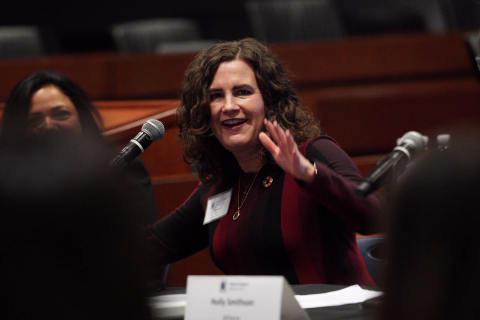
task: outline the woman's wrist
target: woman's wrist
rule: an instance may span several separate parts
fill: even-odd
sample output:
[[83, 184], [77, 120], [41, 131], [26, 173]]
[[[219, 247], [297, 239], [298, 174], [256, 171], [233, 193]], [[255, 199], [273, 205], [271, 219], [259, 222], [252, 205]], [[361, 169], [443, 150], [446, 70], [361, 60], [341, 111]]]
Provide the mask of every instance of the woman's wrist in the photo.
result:
[[305, 181], [306, 183], [310, 183], [314, 180], [315, 176], [317, 173], [317, 168], [315, 163], [311, 164], [313, 163], [308, 162], [308, 164], [305, 169], [304, 172], [303, 176], [301, 180]]

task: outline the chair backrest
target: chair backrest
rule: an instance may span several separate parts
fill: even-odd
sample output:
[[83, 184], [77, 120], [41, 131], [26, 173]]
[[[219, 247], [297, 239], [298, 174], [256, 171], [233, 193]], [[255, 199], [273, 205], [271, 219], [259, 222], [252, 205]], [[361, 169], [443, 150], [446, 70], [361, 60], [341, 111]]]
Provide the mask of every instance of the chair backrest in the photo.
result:
[[357, 238], [357, 244], [361, 254], [365, 262], [368, 271], [370, 275], [377, 285], [377, 286], [381, 287], [383, 284], [382, 278], [383, 276], [383, 270], [385, 262], [385, 241], [384, 236], [376, 236], [374, 237]]
[[189, 41], [169, 41], [163, 42], [157, 45], [155, 49], [155, 52], [163, 54], [176, 53], [182, 53], [195, 52], [210, 47], [217, 42], [213, 40], [191, 40]]
[[44, 46], [41, 38], [39, 29], [34, 26], [2, 26], [0, 29], [0, 58], [18, 58], [40, 56], [45, 54]]
[[342, 23], [334, 7], [329, 0], [296, 0], [274, 1], [263, 1], [257, 0], [246, 2], [246, 9], [254, 35], [257, 39], [269, 42], [282, 42], [295, 41], [318, 40], [340, 38], [344, 35]]
[[360, 1], [356, 0], [337, 0], [336, 4], [345, 22], [345, 26], [350, 34], [394, 33], [395, 32], [422, 32], [443, 33], [449, 31], [452, 25], [449, 3], [445, 0], [364, 0]]
[[136, 21], [118, 24], [111, 27], [111, 35], [119, 52], [156, 52], [158, 47], [163, 43], [167, 43], [188, 41], [201, 40], [199, 28], [195, 21], [189, 19], [171, 18], [156, 19]]
[[474, 0], [444, 0], [449, 6], [451, 17], [454, 22], [455, 28], [457, 30], [478, 30], [480, 27], [480, 1]]

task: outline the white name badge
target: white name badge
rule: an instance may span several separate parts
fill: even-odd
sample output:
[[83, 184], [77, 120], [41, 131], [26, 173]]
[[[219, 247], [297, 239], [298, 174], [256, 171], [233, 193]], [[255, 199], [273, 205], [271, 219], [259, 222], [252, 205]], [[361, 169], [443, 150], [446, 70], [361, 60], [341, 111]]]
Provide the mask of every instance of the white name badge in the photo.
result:
[[248, 320], [252, 319], [273, 320], [308, 320], [309, 316], [299, 305], [289, 285], [282, 276], [187, 276], [187, 301], [185, 315], [185, 320]]
[[231, 198], [232, 193], [232, 189], [223, 192], [215, 195], [208, 198], [206, 211], [203, 224], [207, 224], [224, 216], [228, 213], [229, 206]]

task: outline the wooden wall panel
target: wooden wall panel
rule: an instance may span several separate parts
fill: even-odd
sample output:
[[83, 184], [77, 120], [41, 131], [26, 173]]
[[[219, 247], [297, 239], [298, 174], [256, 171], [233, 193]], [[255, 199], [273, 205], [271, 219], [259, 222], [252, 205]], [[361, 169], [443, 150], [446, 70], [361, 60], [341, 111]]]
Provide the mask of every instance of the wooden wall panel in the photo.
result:
[[[270, 46], [284, 64], [291, 75], [293, 84], [298, 88], [318, 88], [368, 82], [393, 81], [404, 79], [429, 78], [448, 75], [463, 75], [472, 74], [473, 70], [462, 32], [442, 35], [420, 34], [394, 35], [346, 39], [335, 41], [276, 44]], [[53, 56], [38, 58], [0, 60], [0, 101], [5, 101], [13, 86], [28, 73], [40, 69], [55, 69], [62, 72], [80, 85], [92, 99], [100, 100], [177, 98], [185, 70], [195, 54], [166, 54], [162, 55], [146, 54], [124, 55], [112, 53], [94, 53], [69, 56]]]
[[450, 78], [443, 79], [373, 84], [343, 87], [335, 87], [318, 90], [312, 89], [299, 91], [304, 102], [314, 113], [321, 123], [324, 133], [335, 138], [344, 149], [352, 156], [366, 155], [374, 153], [382, 153], [391, 151], [396, 143], [396, 139], [402, 136], [405, 132], [413, 130], [429, 136], [434, 139], [438, 133], [447, 133], [463, 125], [480, 123], [480, 84], [472, 77]]
[[183, 78], [183, 73], [193, 56], [192, 54], [163, 55], [148, 54], [128, 55], [112, 53], [93, 53], [86, 54], [51, 56], [40, 58], [14, 59], [0, 60], [0, 101], [5, 101], [15, 84], [28, 74], [39, 69], [53, 69], [63, 73], [81, 86], [93, 100], [105, 100], [159, 98], [176, 98]]
[[272, 49], [292, 74], [294, 85], [299, 88], [316, 86], [315, 87], [369, 82], [394, 81], [401, 79], [423, 78], [438, 75], [449, 75], [467, 74], [472, 72], [472, 67], [463, 34], [457, 33], [444, 35], [420, 34], [388, 35], [372, 37], [343, 39], [338, 41], [299, 43], [294, 45], [284, 44], [271, 46]]

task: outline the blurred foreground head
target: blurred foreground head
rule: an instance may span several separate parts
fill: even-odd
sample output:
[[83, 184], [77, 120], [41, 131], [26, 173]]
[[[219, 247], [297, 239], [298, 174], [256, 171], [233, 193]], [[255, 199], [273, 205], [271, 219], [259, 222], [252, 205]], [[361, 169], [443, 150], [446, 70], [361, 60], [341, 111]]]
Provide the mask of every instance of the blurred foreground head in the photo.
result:
[[480, 136], [475, 133], [459, 139], [452, 139], [450, 147], [445, 151], [435, 151], [430, 153], [408, 172], [395, 198], [390, 224], [390, 231], [388, 235], [389, 253], [386, 275], [386, 293], [381, 319], [472, 319], [478, 316], [477, 300], [480, 283], [480, 240], [478, 233], [480, 222]]
[[106, 165], [108, 158], [99, 146], [70, 136], [66, 139], [42, 136], [20, 141], [14, 145], [4, 145], [0, 151], [0, 212], [2, 219], [0, 226], [0, 273], [5, 309], [10, 319], [147, 319], [149, 314], [146, 303], [141, 247], [137, 233], [135, 215], [129, 214], [128, 203], [121, 180]]

